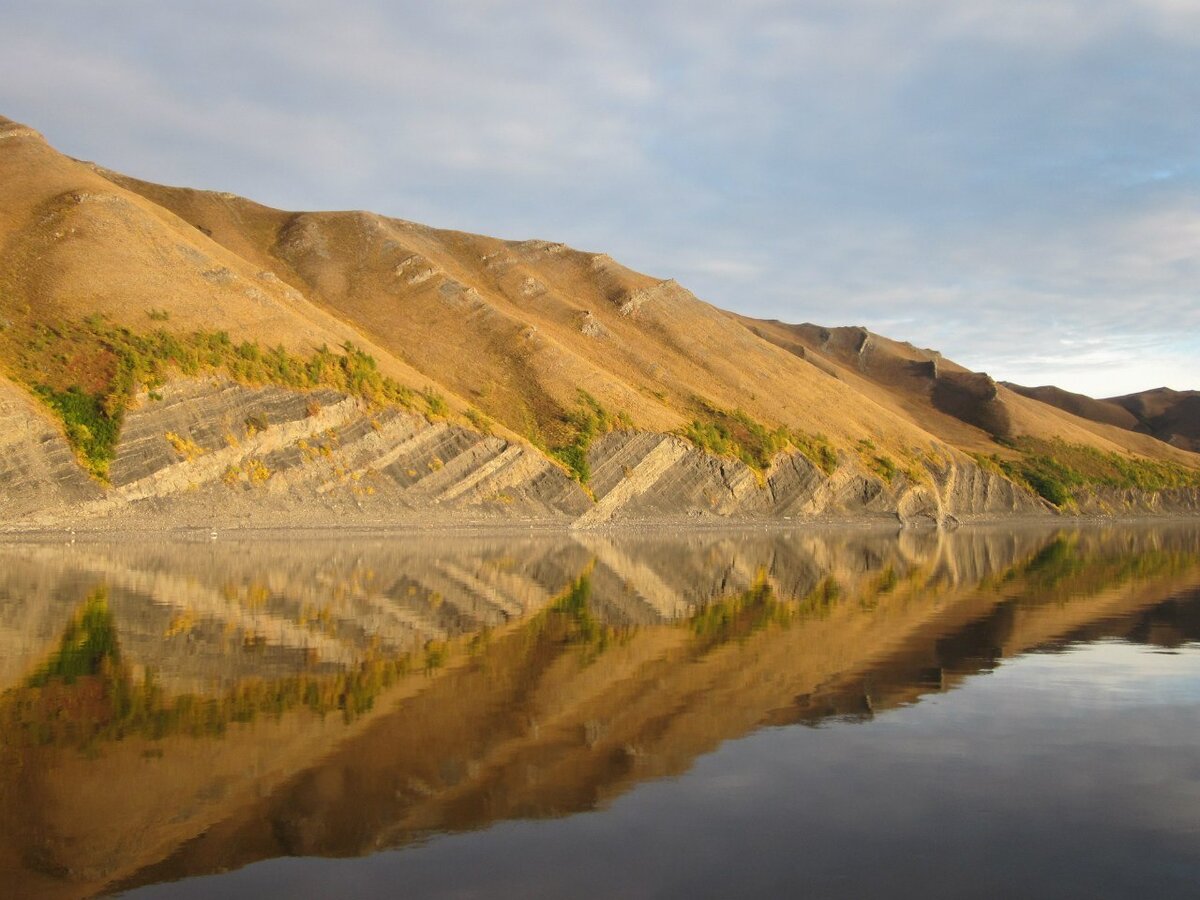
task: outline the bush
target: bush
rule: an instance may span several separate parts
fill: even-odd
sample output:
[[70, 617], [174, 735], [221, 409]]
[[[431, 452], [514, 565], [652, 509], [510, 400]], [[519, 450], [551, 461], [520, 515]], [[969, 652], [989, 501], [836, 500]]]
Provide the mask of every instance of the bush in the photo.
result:
[[997, 466], [1008, 478], [1025, 485], [1056, 506], [1073, 503], [1082, 492], [1101, 487], [1152, 492], [1180, 488], [1200, 488], [1200, 470], [1173, 463], [1123, 455], [1058, 440], [1047, 441], [1025, 437], [1008, 443], [1008, 447], [1017, 454], [1016, 458], [1002, 459], [996, 456], [975, 458], [986, 467]]
[[590, 478], [590, 468], [587, 457], [588, 450], [596, 437], [619, 428], [627, 428], [633, 424], [626, 413], [611, 414], [592, 395], [580, 388], [577, 393], [577, 407], [565, 415], [563, 420], [567, 427], [570, 440], [566, 443], [550, 448], [550, 455], [561, 462], [581, 484], [586, 485]]
[[797, 431], [792, 431], [792, 441], [796, 448], [827, 475], [831, 475], [837, 469], [839, 461], [836, 452], [825, 435], [821, 434], [808, 435]]
[[101, 479], [107, 479], [109, 466], [114, 457], [124, 411], [123, 405], [110, 411], [103, 395], [88, 394], [75, 385], [65, 391], [57, 391], [44, 384], [35, 386], [36, 394], [62, 419], [68, 440], [94, 475]]
[[760, 475], [767, 469], [778, 454], [790, 449], [797, 450], [827, 474], [831, 474], [838, 465], [837, 455], [827, 438], [820, 434], [811, 435], [784, 427], [770, 428], [755, 420], [743, 410], [725, 411], [701, 402], [705, 414], [693, 420], [682, 432], [682, 436], [699, 448], [714, 455], [738, 458]]
[[885, 454], [872, 456], [868, 466], [889, 484], [893, 481], [897, 473], [897, 468], [893, 459]]
[[[106, 481], [128, 402], [143, 385], [153, 393], [173, 370], [192, 377], [203, 371], [221, 371], [245, 385], [274, 384], [297, 390], [330, 387], [361, 398], [375, 406], [399, 405], [415, 410], [417, 394], [380, 372], [375, 359], [347, 341], [337, 353], [323, 345], [307, 358], [290, 353], [281, 346], [266, 349], [248, 340], [235, 346], [226, 331], [177, 334], [158, 329], [145, 334], [112, 324], [100, 316], [90, 316], [81, 323], [27, 326], [20, 342], [13, 338], [14, 371], [62, 421], [65, 434], [84, 465], [98, 479]], [[430, 389], [422, 396], [429, 415], [446, 415], [450, 411], [444, 399]], [[77, 371], [95, 379], [99, 389], [90, 391], [69, 381]], [[247, 427], [261, 431], [267, 424], [254, 422]]]

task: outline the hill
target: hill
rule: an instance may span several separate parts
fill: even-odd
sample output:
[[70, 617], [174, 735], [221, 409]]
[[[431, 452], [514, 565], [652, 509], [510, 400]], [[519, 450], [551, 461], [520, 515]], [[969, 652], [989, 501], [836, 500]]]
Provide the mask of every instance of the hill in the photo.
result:
[[1130, 513], [1195, 509], [1200, 456], [1130, 428], [1048, 405], [928, 352], [865, 331], [748, 320], [708, 305], [674, 281], [636, 273], [608, 257], [541, 240], [509, 241], [434, 228], [364, 212], [297, 213], [274, 210], [236, 196], [146, 183], [60, 154], [27, 126], [0, 119], [0, 419], [6, 426], [0, 505], [9, 523], [23, 527], [93, 519], [181, 525], [270, 525], [525, 520], [599, 524], [612, 521], [875, 517], [927, 521], [1066, 512]]
[[1032, 388], [1009, 384], [1010, 389], [1093, 421], [1109, 423], [1134, 432], [1148, 435], [1176, 447], [1193, 452], [1200, 452], [1200, 391], [1176, 391], [1165, 387], [1102, 400], [1097, 400], [1050, 386]]

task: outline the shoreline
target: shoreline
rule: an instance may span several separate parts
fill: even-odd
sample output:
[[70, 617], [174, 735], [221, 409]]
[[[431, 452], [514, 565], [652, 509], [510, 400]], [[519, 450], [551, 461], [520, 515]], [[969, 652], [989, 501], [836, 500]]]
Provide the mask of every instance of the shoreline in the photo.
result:
[[647, 537], [715, 534], [814, 533], [834, 531], [926, 534], [967, 530], [982, 530], [1113, 526], [1200, 525], [1200, 516], [1192, 514], [1144, 515], [1120, 516], [1023, 516], [974, 518], [947, 525], [908, 522], [880, 517], [699, 521], [661, 520], [635, 520], [578, 527], [571, 521], [541, 519], [517, 521], [353, 523], [344, 525], [226, 524], [193, 524], [146, 527], [103, 526], [95, 523], [64, 527], [0, 527], [0, 545], [50, 542], [119, 543], [132, 541], [213, 542], [234, 538], [264, 541], [324, 541], [337, 539], [470, 538], [566, 537], [629, 535]]

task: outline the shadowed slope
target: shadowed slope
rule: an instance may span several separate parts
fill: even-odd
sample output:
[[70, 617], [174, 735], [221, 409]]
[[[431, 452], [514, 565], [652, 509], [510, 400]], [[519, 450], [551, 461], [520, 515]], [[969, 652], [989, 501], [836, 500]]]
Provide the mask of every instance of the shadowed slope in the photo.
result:
[[1184, 449], [1200, 452], [1200, 391], [1175, 391], [1164, 387], [1152, 390], [1110, 399], [1105, 401], [1121, 407], [1136, 416], [1140, 426], [1137, 430], [1154, 435], [1159, 439]]
[[1177, 391], [1164, 387], [1123, 396], [1099, 400], [1051, 386], [1031, 387], [1005, 383], [1010, 390], [1066, 411], [1083, 418], [1147, 435], [1178, 448], [1194, 452], [1200, 451], [1200, 391]]
[[[1132, 430], [1138, 419], [1116, 400], [1101, 401], [1052, 388], [1030, 389], [995, 381], [985, 373], [974, 372], [943, 357], [939, 352], [888, 339], [860, 327], [827, 328], [810, 324], [791, 325], [781, 322], [738, 317], [754, 333], [858, 386], [879, 395], [881, 402], [897, 405], [935, 435], [962, 448], [992, 452], [996, 440], [1009, 441], [1023, 436], [1044, 440], [1056, 438], [1105, 450], [1137, 454], [1195, 465], [1197, 457], [1166, 446], [1150, 428]], [[1154, 407], [1162, 415], [1166, 403]], [[1121, 397], [1134, 407], [1138, 401]], [[1175, 419], [1187, 419], [1186, 412]], [[1184, 451], [1191, 448], [1177, 442]]]

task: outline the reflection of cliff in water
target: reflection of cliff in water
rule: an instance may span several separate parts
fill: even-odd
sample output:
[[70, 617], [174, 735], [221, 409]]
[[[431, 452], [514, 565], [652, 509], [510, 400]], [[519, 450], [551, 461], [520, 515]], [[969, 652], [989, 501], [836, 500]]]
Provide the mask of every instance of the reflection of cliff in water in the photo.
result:
[[[865, 717], [953, 685], [1013, 654], [1070, 640], [1117, 636], [1169, 645], [1198, 638], [1196, 529], [1101, 531], [723, 536], [624, 541], [598, 536], [510, 543], [481, 540], [433, 546], [413, 542], [254, 548], [10, 547], [0, 594], [7, 642], [27, 623], [42, 623], [48, 638], [25, 654], [24, 684], [50, 658], [87, 592], [104, 584], [124, 675], [133, 685], [160, 671], [163, 708], [203, 701], [233, 714], [213, 738], [125, 729], [125, 739], [56, 746], [6, 737], [0, 858], [22, 871], [27, 895], [70, 896], [106, 885], [152, 883], [288, 854], [360, 855], [439, 831], [471, 829], [514, 817], [563, 815], [600, 806], [640, 782], [682, 772], [700, 755], [766, 724], [817, 722], [829, 716]], [[326, 705], [230, 707], [228, 697], [255, 694], [249, 685], [331, 684]], [[313, 713], [346, 712], [348, 673], [402, 659], [351, 716]], [[32, 687], [16, 687], [5, 698], [27, 700]]]
[[0, 688], [17, 682], [47, 651], [81, 599], [100, 585], [106, 588], [127, 657], [154, 670], [166, 688], [202, 692], [227, 687], [248, 676], [274, 677], [319, 665], [334, 668], [360, 660], [366, 652], [402, 653], [519, 619], [545, 607], [589, 568], [595, 614], [611, 624], [651, 625], [686, 617], [699, 606], [750, 587], [763, 573], [781, 598], [805, 597], [827, 576], [851, 582], [889, 570], [898, 577], [921, 578], [935, 586], [974, 584], [1036, 550], [1038, 535], [913, 533], [900, 535], [848, 531], [842, 534], [696, 535], [673, 540], [646, 536], [622, 539], [593, 535], [536, 539], [384, 540], [230, 544], [224, 542], [53, 546], [29, 545], [0, 548]]

